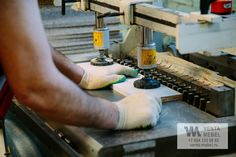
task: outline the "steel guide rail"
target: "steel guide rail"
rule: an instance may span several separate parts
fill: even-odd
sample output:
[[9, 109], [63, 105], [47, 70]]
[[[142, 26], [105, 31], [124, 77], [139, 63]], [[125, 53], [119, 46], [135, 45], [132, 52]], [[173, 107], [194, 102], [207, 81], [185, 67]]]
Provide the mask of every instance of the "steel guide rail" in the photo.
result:
[[[167, 34], [175, 37], [177, 34], [176, 35], [177, 24], [181, 23], [181, 18], [186, 15], [186, 14], [177, 11], [173, 11], [169, 9], [165, 9], [149, 4], [135, 4], [133, 10], [134, 10], [133, 15], [132, 24], [134, 24], [142, 26], [147, 27], [155, 31], [160, 31]], [[89, 4], [89, 10], [91, 10], [102, 13], [111, 12], [120, 12], [118, 4], [107, 3], [99, 1], [90, 1]]]
[[[183, 101], [187, 102], [187, 103], [196, 107], [205, 112], [207, 112], [217, 117], [221, 117], [230, 116], [234, 114], [234, 89], [233, 89], [229, 87], [225, 86], [214, 88], [206, 86], [203, 86], [197, 83], [192, 79], [186, 76], [187, 77], [182, 78], [175, 76], [175, 75], [168, 72], [163, 69], [157, 68], [156, 70], [152, 69], [149, 75], [153, 78], [159, 80], [162, 84], [179, 92], [183, 94]], [[140, 74], [144, 74], [144, 70], [141, 69], [137, 67], [137, 64], [135, 60], [131, 58], [121, 59], [115, 59], [114, 57], [114, 61], [122, 65], [128, 66], [134, 68], [138, 70]]]

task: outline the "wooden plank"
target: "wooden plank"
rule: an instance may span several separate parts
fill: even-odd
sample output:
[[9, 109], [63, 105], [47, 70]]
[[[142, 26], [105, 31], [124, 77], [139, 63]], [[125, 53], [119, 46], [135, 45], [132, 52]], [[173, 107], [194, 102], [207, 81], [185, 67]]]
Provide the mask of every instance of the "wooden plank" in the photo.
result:
[[[137, 93], [138, 92], [143, 92], [147, 93], [151, 95], [153, 94], [157, 95], [156, 94], [160, 96], [163, 102], [167, 102], [177, 100], [181, 100], [182, 98], [182, 94], [166, 86], [162, 85], [161, 86], [160, 88], [154, 89], [148, 89], [142, 90], [144, 89], [138, 89], [134, 87], [133, 86], [133, 82], [136, 80], [141, 78], [143, 76], [141, 75], [140, 74], [138, 78], [130, 78], [126, 80], [126, 81], [122, 83], [114, 84], [112, 87], [113, 91], [117, 92], [124, 96], [126, 96]], [[105, 67], [99, 66], [94, 66], [89, 63], [91, 62], [85, 62], [76, 64], [89, 71], [91, 71], [96, 72], [101, 75], [106, 75], [107, 73], [108, 72], [114, 69], [113, 67], [117, 64], [110, 65]]]
[[[180, 78], [189, 78], [189, 81], [191, 81], [196, 83], [197, 81], [200, 86], [203, 86], [211, 88], [218, 87], [226, 85], [232, 88], [236, 88], [236, 81], [230, 79], [226, 77], [218, 75], [218, 73], [216, 72], [200, 66], [188, 61], [184, 60], [184, 59], [173, 56], [167, 52], [165, 53], [157, 53], [157, 60], [156, 60], [158, 67], [158, 69], [161, 69], [176, 76]], [[129, 55], [129, 56], [133, 58], [137, 58], [137, 50], [135, 49], [136, 50], [131, 51]]]
[[227, 49], [223, 49], [221, 50], [232, 55], [236, 56], [236, 48], [229, 48]]
[[157, 53], [157, 63], [159, 68], [169, 72], [180, 78], [188, 77], [195, 82], [198, 82], [201, 86], [205, 86], [211, 88], [218, 87], [226, 85], [232, 88], [236, 88], [236, 81], [234, 81], [226, 77], [223, 77], [217, 74], [217, 72], [213, 71], [197, 65], [195, 64], [182, 59], [162, 53]]
[[213, 23], [218, 23], [222, 22], [222, 17], [218, 15], [214, 14], [207, 14], [203, 15], [199, 12], [191, 12], [190, 14], [190, 18], [198, 21], [203, 21]]
[[119, 93], [124, 96], [126, 96], [140, 92], [142, 92], [146, 93], [150, 95], [158, 95], [162, 100], [162, 102], [167, 102], [171, 101], [180, 100], [182, 99], [182, 94], [166, 86], [162, 85], [158, 88], [154, 89], [139, 89], [134, 87], [133, 84], [134, 81], [140, 79], [142, 77], [141, 75], [137, 78], [132, 78], [128, 79], [124, 82], [123, 83], [115, 84], [113, 86], [113, 90]]
[[198, 23], [185, 24], [181, 24], [177, 26], [176, 44], [176, 48], [178, 49], [181, 54], [193, 53], [195, 52], [204, 51], [208, 50], [208, 51], [221, 49], [230, 48], [236, 47], [235, 39], [236, 37], [236, 22], [235, 17], [230, 17], [232, 18], [224, 19], [223, 22], [217, 23], [206, 23], [202, 24]]
[[160, 19], [161, 20], [170, 21], [175, 24], [179, 24], [181, 21], [181, 17], [179, 16], [180, 12], [166, 8], [161, 7], [149, 4], [139, 4], [135, 6], [135, 12], [144, 14], [145, 15], [151, 16], [151, 17]]
[[3, 132], [1, 128], [0, 130], [0, 157], [4, 157], [5, 155], [4, 156], [5, 152], [5, 146], [4, 141]]

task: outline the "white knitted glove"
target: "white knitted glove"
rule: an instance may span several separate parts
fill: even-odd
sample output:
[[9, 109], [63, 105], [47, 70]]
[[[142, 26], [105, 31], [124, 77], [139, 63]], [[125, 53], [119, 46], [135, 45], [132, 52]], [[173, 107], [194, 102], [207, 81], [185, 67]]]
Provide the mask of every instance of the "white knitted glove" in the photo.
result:
[[155, 96], [148, 95], [144, 93], [137, 93], [135, 94], [127, 97], [115, 103], [117, 105], [119, 112], [119, 121], [116, 129], [120, 130], [125, 129], [123, 130], [132, 129], [137, 129], [141, 128], [145, 129], [146, 128], [153, 127], [156, 125], [159, 118], [159, 115], [161, 111], [162, 105], [161, 99], [159, 97]]
[[117, 64], [113, 64], [115, 65], [105, 66], [91, 66], [86, 69], [85, 65], [84, 67], [83, 65], [82, 67], [85, 71], [81, 81], [79, 84], [80, 87], [86, 89], [98, 89], [106, 87], [113, 84], [122, 82], [126, 80], [126, 78], [125, 76], [135, 77], [138, 75], [138, 71], [132, 68], [125, 66]]

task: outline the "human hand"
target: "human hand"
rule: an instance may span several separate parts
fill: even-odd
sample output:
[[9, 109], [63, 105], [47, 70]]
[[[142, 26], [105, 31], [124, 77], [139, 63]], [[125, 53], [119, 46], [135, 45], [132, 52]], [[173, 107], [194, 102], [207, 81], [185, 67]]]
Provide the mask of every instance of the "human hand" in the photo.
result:
[[125, 66], [117, 64], [112, 64], [114, 65], [106, 66], [94, 66], [90, 65], [89, 67], [85, 65], [83, 66], [82, 64], [82, 68], [85, 70], [81, 81], [79, 84], [80, 87], [86, 89], [98, 89], [106, 87], [113, 84], [122, 82], [126, 80], [126, 76], [135, 77], [138, 75], [138, 71], [132, 68]]
[[115, 103], [117, 105], [119, 112], [119, 120], [118, 124], [116, 128], [118, 130], [123, 130], [134, 129], [145, 128], [154, 127], [159, 119], [159, 115], [161, 111], [162, 107], [162, 103], [160, 97], [148, 95], [144, 93], [138, 93], [133, 95], [132, 95], [125, 98]]

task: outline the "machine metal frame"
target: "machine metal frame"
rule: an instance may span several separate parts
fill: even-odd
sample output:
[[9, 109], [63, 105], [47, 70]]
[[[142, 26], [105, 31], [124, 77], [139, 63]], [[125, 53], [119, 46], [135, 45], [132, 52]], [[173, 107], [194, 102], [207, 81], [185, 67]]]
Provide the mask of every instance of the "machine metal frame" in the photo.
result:
[[[221, 16], [210, 14], [204, 15], [194, 12], [190, 14], [161, 7], [145, 3], [144, 4], [145, 0], [130, 0], [125, 7], [129, 9], [129, 16], [127, 15], [127, 11], [124, 12], [124, 16], [121, 17], [121, 21], [126, 24], [143, 26], [151, 29], [158, 32], [161, 32], [176, 38], [176, 47], [181, 54], [192, 53], [200, 51], [211, 50], [224, 49], [229, 48], [236, 47], [236, 42], [233, 41], [236, 37], [236, 16], [232, 15], [226, 16]], [[120, 12], [124, 10], [123, 0], [81, 0], [81, 8], [85, 8], [91, 10], [102, 13], [111, 12]]]

